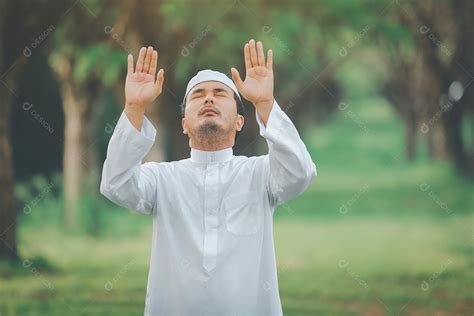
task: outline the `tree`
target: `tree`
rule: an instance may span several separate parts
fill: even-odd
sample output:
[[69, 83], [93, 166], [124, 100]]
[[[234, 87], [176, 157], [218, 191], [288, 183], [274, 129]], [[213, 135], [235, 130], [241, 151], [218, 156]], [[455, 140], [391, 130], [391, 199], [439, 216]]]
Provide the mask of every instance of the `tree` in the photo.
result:
[[[17, 217], [16, 202], [13, 189], [14, 185], [13, 166], [9, 132], [9, 126], [10, 110], [12, 94], [8, 87], [11, 83], [10, 79], [8, 83], [2, 79], [0, 89], [0, 99], [2, 103], [0, 107], [0, 259], [8, 258], [13, 259], [18, 259], [16, 235], [16, 225]], [[3, 36], [5, 28], [6, 15], [8, 11], [6, 0], [1, 0], [0, 5], [0, 70], [2, 78], [10, 65], [6, 61], [3, 44], [5, 43]]]
[[[18, 204], [14, 195], [14, 186], [15, 182], [10, 140], [10, 116], [12, 99], [18, 97], [14, 90], [19, 74], [28, 68], [28, 57], [34, 52], [29, 48], [31, 43], [39, 43], [35, 49], [42, 49], [41, 42], [38, 36], [38, 30], [44, 30], [57, 23], [61, 15], [65, 11], [69, 4], [61, 1], [54, 2], [56, 9], [52, 13], [49, 7], [52, 1], [38, 1], [33, 4], [26, 1], [14, 1], [0, 0], [0, 99], [2, 103], [0, 107], [0, 258], [18, 258], [16, 232], [18, 217]], [[27, 14], [33, 9], [36, 14]], [[17, 23], [20, 18], [23, 23]]]
[[65, 227], [70, 228], [75, 225], [80, 199], [86, 192], [93, 197], [97, 195], [98, 189], [98, 180], [100, 176], [96, 146], [97, 140], [97, 116], [100, 98], [107, 87], [111, 87], [119, 79], [126, 54], [111, 47], [107, 41], [107, 30], [103, 21], [115, 17], [108, 2], [87, 6], [81, 2], [83, 6], [70, 11], [64, 18], [54, 35], [55, 43], [50, 55], [50, 62], [58, 78], [62, 95], [65, 120], [63, 171], [65, 200], [64, 219]]
[[388, 80], [384, 92], [398, 111], [406, 129], [406, 154], [409, 159], [414, 158], [415, 138], [419, 130], [427, 141], [429, 155], [435, 159], [450, 159], [460, 172], [474, 175], [473, 166], [469, 164], [471, 153], [467, 150], [462, 131], [465, 117], [472, 114], [473, 108], [472, 89], [466, 89], [472, 83], [474, 70], [473, 54], [474, 50], [471, 39], [473, 35], [473, 24], [470, 15], [474, 9], [471, 1], [422, 2], [411, 1], [398, 4], [391, 16], [396, 18], [398, 25], [393, 25], [393, 22], [384, 23], [377, 35], [381, 38], [382, 43], [390, 48], [385, 54], [387, 64], [390, 68]]

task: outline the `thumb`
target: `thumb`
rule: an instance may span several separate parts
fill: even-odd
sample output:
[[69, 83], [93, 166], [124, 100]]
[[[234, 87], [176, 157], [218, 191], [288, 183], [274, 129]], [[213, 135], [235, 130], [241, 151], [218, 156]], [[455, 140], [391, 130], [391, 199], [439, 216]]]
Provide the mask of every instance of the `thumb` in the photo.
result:
[[232, 67], [231, 70], [232, 78], [236, 86], [240, 93], [243, 88], [244, 83], [243, 82], [237, 69]]

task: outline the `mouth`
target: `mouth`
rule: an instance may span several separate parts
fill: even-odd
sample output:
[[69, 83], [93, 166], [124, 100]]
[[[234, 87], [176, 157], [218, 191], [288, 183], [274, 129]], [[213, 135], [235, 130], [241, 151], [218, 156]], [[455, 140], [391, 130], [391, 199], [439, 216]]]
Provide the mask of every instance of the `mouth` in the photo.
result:
[[216, 116], [219, 114], [216, 111], [209, 109], [201, 113], [201, 115], [206, 117], [209, 116]]

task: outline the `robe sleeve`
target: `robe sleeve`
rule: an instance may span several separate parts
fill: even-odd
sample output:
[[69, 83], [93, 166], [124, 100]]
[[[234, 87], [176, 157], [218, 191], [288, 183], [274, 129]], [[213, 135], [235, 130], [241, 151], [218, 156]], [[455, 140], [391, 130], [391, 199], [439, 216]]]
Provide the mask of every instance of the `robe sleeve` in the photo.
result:
[[146, 214], [151, 214], [156, 208], [157, 177], [155, 173], [157, 167], [157, 163], [151, 162], [142, 164], [142, 161], [151, 148], [155, 140], [156, 130], [149, 120], [144, 116], [141, 132], [133, 126], [124, 112], [122, 112], [109, 143], [107, 151], [107, 156], [103, 166], [100, 188], [100, 192], [111, 201], [121, 206], [130, 210]]
[[256, 110], [256, 117], [259, 128], [260, 135], [266, 139], [269, 151], [264, 160], [265, 168], [267, 190], [272, 206], [278, 206], [297, 196], [307, 189], [317, 174], [316, 166], [312, 160], [310, 155], [305, 145], [301, 139], [294, 125], [286, 114], [275, 101], [265, 127]]

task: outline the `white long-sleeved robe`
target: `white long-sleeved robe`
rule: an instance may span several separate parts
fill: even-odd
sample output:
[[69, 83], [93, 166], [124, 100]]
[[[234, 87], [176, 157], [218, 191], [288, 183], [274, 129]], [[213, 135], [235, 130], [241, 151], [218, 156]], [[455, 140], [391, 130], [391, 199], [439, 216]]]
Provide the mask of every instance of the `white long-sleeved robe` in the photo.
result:
[[265, 127], [257, 112], [256, 117], [261, 135], [266, 139], [269, 149], [269, 154], [255, 157], [234, 156], [232, 148], [215, 151], [202, 151], [191, 148], [190, 158], [171, 162], [141, 162], [155, 141], [156, 130], [145, 116], [141, 131], [133, 127], [123, 112], [110, 139], [100, 189], [102, 194], [115, 203], [130, 210], [153, 215], [153, 234], [145, 310], [145, 315], [283, 315], [279, 294], [273, 236], [273, 216], [275, 207], [297, 196], [309, 186], [316, 174], [316, 167], [291, 120], [275, 101]]

